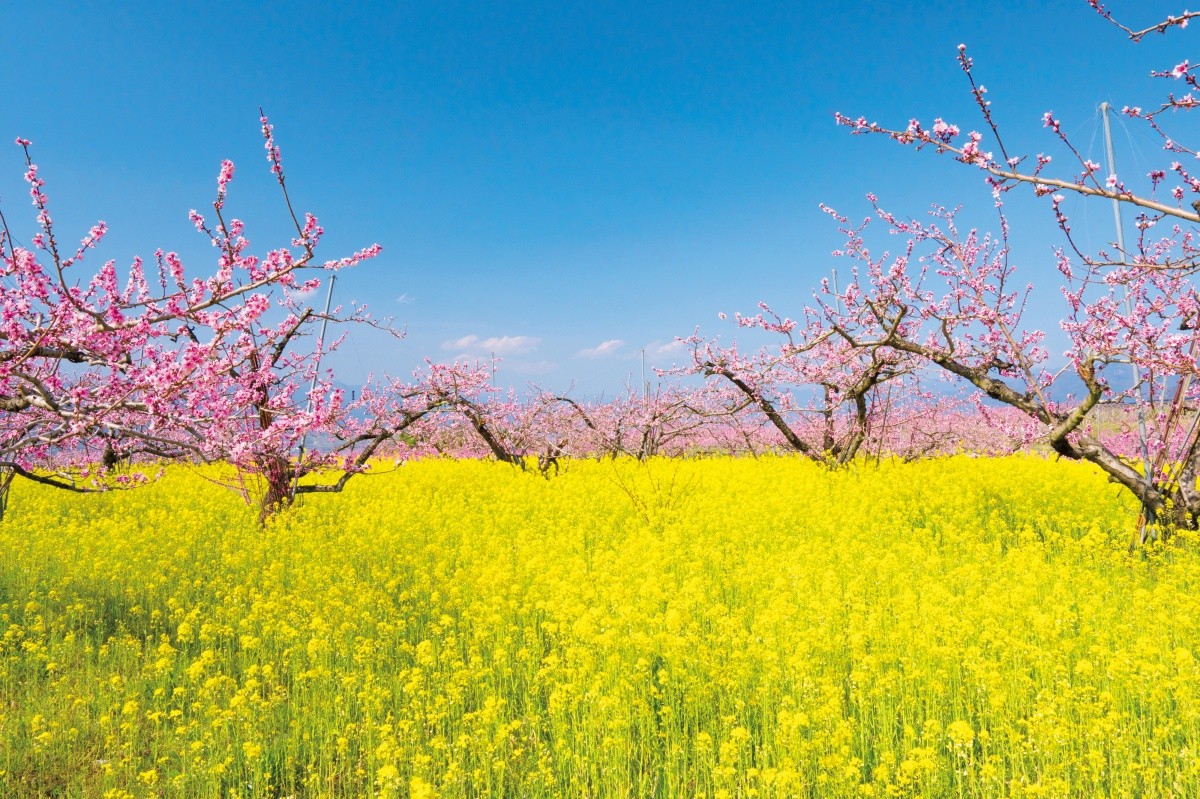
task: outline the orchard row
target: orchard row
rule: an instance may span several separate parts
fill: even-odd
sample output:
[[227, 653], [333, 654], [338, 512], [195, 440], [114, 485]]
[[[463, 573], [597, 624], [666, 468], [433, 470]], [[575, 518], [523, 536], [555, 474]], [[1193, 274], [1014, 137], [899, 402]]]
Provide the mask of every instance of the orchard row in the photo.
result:
[[[1051, 155], [1010, 153], [964, 45], [958, 59], [982, 118], [981, 133], [942, 120], [894, 128], [837, 115], [854, 133], [882, 135], [980, 171], [995, 203], [996, 234], [960, 228], [953, 211], [936, 210], [928, 221], [912, 220], [874, 205], [874, 222], [901, 245], [892, 253], [871, 248], [872, 228], [826, 208], [845, 236], [841, 285], [817, 285], [807, 306], [787, 317], [768, 306], [735, 321], [774, 342], [750, 353], [699, 332], [680, 338], [691, 358], [663, 375], [666, 387], [600, 404], [550, 394], [498, 397], [484, 364], [432, 363], [410, 377], [378, 381], [346, 395], [320, 363], [352, 325], [388, 326], [357, 307], [329, 309], [310, 304], [333, 273], [374, 257], [379, 245], [330, 261], [315, 255], [323, 231], [315, 216], [294, 212], [272, 126], [261, 118], [266, 155], [295, 232], [290, 242], [257, 254], [226, 204], [235, 166], [221, 164], [212, 210], [189, 216], [218, 254], [215, 271], [197, 277], [169, 250], [119, 270], [111, 259], [89, 276], [81, 271], [107, 233], [100, 222], [74, 247], [57, 237], [44, 184], [27, 140], [19, 139], [38, 231], [25, 248], [3, 226], [0, 255], [0, 496], [16, 476], [74, 491], [93, 491], [145, 481], [154, 468], [123, 468], [128, 463], [225, 462], [258, 486], [263, 518], [305, 493], [338, 492], [378, 456], [419, 453], [484, 454], [526, 469], [534, 457], [549, 475], [562, 457], [613, 454], [794, 451], [832, 467], [892, 454], [907, 458], [950, 451], [996, 452], [1035, 446], [1096, 465], [1138, 499], [1150, 534], [1195, 527], [1200, 513], [1200, 333], [1200, 301], [1192, 277], [1199, 263], [1200, 175], [1192, 172], [1197, 152], [1168, 130], [1173, 117], [1195, 108], [1196, 72], [1187, 60], [1153, 74], [1180, 87], [1152, 106], [1126, 106], [1124, 114], [1160, 137], [1167, 161], [1143, 177], [1116, 174], [1081, 154], [1050, 111], [1042, 121], [1068, 163], [1060, 172]], [[1052, 259], [1061, 277], [1063, 354], [1048, 351], [1046, 331], [1024, 319], [1030, 292], [1011, 256], [1005, 202], [1017, 188], [1030, 188], [1056, 218], [1064, 241]], [[1108, 200], [1137, 212], [1134, 241], [1084, 253], [1073, 236], [1066, 196]], [[1094, 0], [1095, 11], [1134, 40], [1184, 27], [1195, 14], [1185, 13], [1141, 30], [1124, 27]], [[961, 391], [949, 397], [938, 380], [947, 376]]]

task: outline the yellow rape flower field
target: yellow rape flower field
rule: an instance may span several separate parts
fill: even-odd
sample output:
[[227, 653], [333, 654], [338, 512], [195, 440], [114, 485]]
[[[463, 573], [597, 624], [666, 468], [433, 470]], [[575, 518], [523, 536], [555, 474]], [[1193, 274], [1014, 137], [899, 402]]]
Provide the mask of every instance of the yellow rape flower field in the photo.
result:
[[194, 472], [178, 468], [145, 489], [85, 498], [20, 484], [0, 530], [0, 797], [829, 797], [1200, 797], [1200, 556], [1192, 539], [1128, 553], [1135, 508], [1089, 466], [1029, 457], [986, 459], [958, 457], [912, 464], [886, 463], [831, 473], [797, 458], [574, 462], [550, 480], [496, 463], [429, 460], [351, 482], [345, 494], [311, 499], [259, 530], [254, 510]]

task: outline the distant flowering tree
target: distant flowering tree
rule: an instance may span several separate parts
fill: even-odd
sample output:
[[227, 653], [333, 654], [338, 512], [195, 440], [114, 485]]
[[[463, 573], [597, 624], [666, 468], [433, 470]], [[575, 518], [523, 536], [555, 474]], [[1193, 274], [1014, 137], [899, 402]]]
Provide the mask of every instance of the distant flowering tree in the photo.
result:
[[[561, 429], [544, 392], [523, 399], [513, 391], [502, 392], [493, 385], [490, 365], [463, 362], [439, 363], [428, 361], [426, 368], [414, 374], [414, 382], [389, 393], [394, 396], [406, 392], [423, 398], [424, 414], [406, 437], [388, 450], [406, 455], [434, 454], [458, 458], [491, 458], [524, 470], [536, 458], [568, 454], [559, 448], [568, 436]], [[389, 414], [371, 413], [375, 418], [388, 418]]]
[[[735, 345], [721, 346], [717, 340], [704, 338], [698, 332], [682, 340], [689, 349], [693, 363], [673, 371], [718, 379], [732, 390], [731, 400], [722, 409], [727, 416], [760, 415], [776, 429], [786, 446], [814, 460], [831, 465], [843, 465], [852, 461], [873, 432], [878, 435], [887, 420], [889, 402], [881, 391], [882, 386], [914, 377], [913, 360], [900, 351], [856, 348], [841, 339], [817, 312], [808, 308], [800, 321], [783, 317], [761, 302], [760, 313], [752, 316], [734, 315], [738, 326], [760, 330], [778, 337], [779, 343], [747, 356]], [[898, 391], [898, 397], [915, 390], [915, 385]]]
[[728, 439], [714, 433], [728, 424], [726, 408], [731, 399], [729, 392], [665, 383], [652, 390], [628, 388], [624, 393], [607, 402], [581, 403], [566, 397], [552, 397], [553, 401], [563, 404], [569, 411], [563, 421], [568, 426], [575, 420], [582, 421], [584, 426], [573, 438], [563, 435], [564, 448], [576, 454], [617, 457], [626, 456], [644, 460], [661, 455], [703, 454], [717, 448], [723, 451], [728, 448]]
[[430, 364], [426, 381], [430, 395], [437, 406], [459, 424], [465, 424], [473, 435], [467, 435], [465, 439], [485, 448], [480, 454], [490, 454], [499, 461], [524, 469], [525, 444], [519, 432], [521, 425], [513, 423], [523, 415], [521, 404], [511, 395], [507, 400], [493, 401], [493, 397], [498, 393], [491, 383], [490, 369], [482, 364], [469, 364], [457, 362], [449, 364]]
[[891, 414], [880, 438], [870, 443], [877, 453], [889, 453], [903, 460], [912, 461], [928, 457], [961, 453], [977, 455], [1007, 455], [1045, 445], [1045, 433], [1038, 421], [1013, 408], [985, 403], [978, 393], [971, 396], [926, 394], [922, 397], [894, 397]]
[[[526, 469], [536, 465], [544, 474], [557, 473], [570, 458], [632, 457], [643, 461], [658, 455], [683, 455], [723, 452], [739, 453], [779, 448], [778, 436], [763, 435], [762, 424], [728, 416], [727, 405], [734, 399], [731, 392], [666, 383], [653, 391], [640, 392], [630, 388], [610, 401], [580, 400], [540, 389], [523, 398], [511, 393], [505, 396], [487, 388], [472, 395], [470, 376], [460, 371], [451, 383], [443, 373], [430, 381], [431, 393], [442, 400], [414, 431], [415, 440], [401, 448], [406, 452], [433, 452], [452, 457], [491, 457]], [[487, 382], [487, 370], [476, 373], [476, 384]], [[442, 365], [439, 370], [465, 367]]]

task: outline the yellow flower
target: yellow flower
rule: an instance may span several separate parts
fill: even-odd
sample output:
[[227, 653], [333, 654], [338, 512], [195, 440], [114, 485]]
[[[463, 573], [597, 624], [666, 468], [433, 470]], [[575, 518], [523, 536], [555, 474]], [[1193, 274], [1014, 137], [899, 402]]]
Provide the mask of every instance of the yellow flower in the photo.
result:
[[956, 720], [949, 725], [946, 731], [952, 748], [959, 751], [967, 749], [974, 743], [975, 735], [973, 728], [967, 722], [960, 720]]
[[410, 780], [409, 785], [409, 793], [410, 799], [436, 799], [437, 795], [432, 785], [422, 778], [413, 776]]

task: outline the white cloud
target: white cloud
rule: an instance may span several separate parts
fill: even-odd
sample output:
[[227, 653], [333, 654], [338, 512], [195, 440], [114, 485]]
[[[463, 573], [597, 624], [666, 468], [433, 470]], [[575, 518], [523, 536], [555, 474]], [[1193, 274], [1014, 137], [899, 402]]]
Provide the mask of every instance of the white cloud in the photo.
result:
[[684, 342], [678, 339], [674, 340], [674, 341], [656, 346], [653, 351], [657, 354], [662, 355], [680, 352], [684, 347]]
[[407, 293], [403, 293], [396, 298], [396, 302], [400, 304], [410, 304], [415, 302], [415, 297]]
[[451, 340], [443, 342], [441, 346], [444, 350], [463, 349], [472, 347], [480, 338], [474, 335], [468, 335], [457, 339]]
[[306, 300], [316, 294], [317, 290], [316, 287], [305, 290], [297, 287], [298, 288], [287, 288], [286, 291], [287, 295], [293, 299], [298, 300]]
[[581, 349], [575, 353], [574, 357], [585, 358], [599, 358], [615, 354], [618, 349], [624, 344], [624, 340], [616, 339], [607, 340], [592, 348]]
[[504, 371], [514, 372], [519, 374], [536, 375], [543, 375], [552, 372], [559, 365], [553, 361], [544, 360], [535, 362], [523, 361], [508, 361], [503, 364]]
[[481, 355], [513, 355], [527, 353], [534, 351], [540, 343], [540, 338], [527, 336], [506, 336], [483, 338], [473, 334], [442, 342], [442, 349], [463, 351]]

